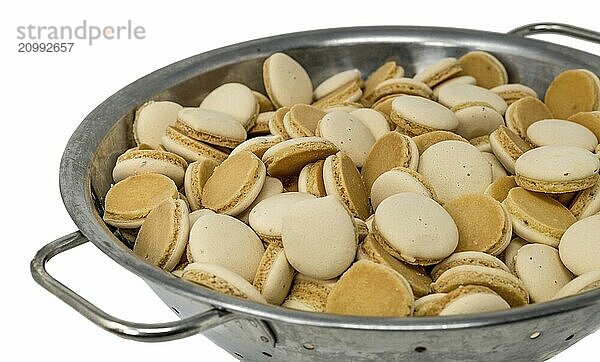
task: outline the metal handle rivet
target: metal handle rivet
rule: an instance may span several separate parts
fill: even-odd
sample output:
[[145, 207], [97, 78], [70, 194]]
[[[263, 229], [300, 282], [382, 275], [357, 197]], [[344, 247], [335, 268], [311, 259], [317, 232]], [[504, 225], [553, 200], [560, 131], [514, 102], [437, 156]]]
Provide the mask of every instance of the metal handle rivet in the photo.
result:
[[315, 348], [314, 344], [310, 343], [309, 344], [308, 342], [303, 344], [303, 347], [308, 350], [314, 350]]
[[541, 334], [541, 332], [536, 332], [532, 333], [529, 337], [530, 339], [534, 339], [538, 338]]

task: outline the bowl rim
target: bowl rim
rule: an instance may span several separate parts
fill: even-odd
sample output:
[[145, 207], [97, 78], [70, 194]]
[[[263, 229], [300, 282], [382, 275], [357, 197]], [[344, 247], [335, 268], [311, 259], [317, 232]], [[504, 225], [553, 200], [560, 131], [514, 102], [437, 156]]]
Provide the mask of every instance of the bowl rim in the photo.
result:
[[515, 308], [505, 311], [476, 314], [465, 316], [388, 318], [346, 316], [298, 311], [276, 306], [261, 304], [229, 296], [197, 286], [145, 262], [122, 244], [111, 232], [96, 212], [91, 187], [91, 164], [94, 153], [101, 141], [115, 123], [145, 101], [170, 88], [193, 77], [225, 65], [248, 59], [260, 58], [277, 51], [284, 51], [317, 46], [329, 46], [359, 44], [367, 42], [390, 43], [432, 42], [488, 50], [512, 50], [524, 54], [546, 57], [560, 64], [576, 64], [600, 73], [600, 57], [561, 45], [499, 33], [466, 29], [419, 26], [369, 26], [312, 30], [278, 35], [248, 41], [220, 48], [186, 58], [159, 69], [127, 85], [109, 97], [88, 114], [71, 136], [62, 156], [59, 173], [60, 192], [66, 209], [81, 232], [106, 255], [150, 284], [157, 285], [173, 293], [207, 305], [247, 317], [289, 323], [333, 328], [375, 330], [427, 330], [456, 329], [494, 325], [527, 320], [583, 308], [600, 302], [600, 289], [553, 301]]

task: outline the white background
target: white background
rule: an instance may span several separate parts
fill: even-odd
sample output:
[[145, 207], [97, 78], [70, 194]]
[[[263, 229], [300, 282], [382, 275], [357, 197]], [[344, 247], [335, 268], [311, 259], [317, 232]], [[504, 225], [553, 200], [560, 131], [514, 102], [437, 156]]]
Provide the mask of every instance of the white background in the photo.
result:
[[[316, 28], [363, 25], [424, 25], [460, 27], [502, 32], [527, 23], [542, 21], [557, 21], [600, 30], [592, 1], [569, 1], [554, 5], [549, 1], [537, 4], [525, 1], [480, 2], [446, 1], [437, 4], [430, 1], [345, 2], [309, 1], [215, 1], [206, 6], [203, 1], [185, 3], [172, 0], [158, 3], [102, 0], [97, 2], [29, 1], [11, 2], [11, 10], [5, 5], [0, 15], [2, 67], [0, 80], [2, 139], [2, 198], [0, 205], [3, 235], [0, 239], [2, 246], [2, 295], [0, 312], [3, 360], [74, 360], [100, 361], [113, 360], [164, 361], [185, 360], [222, 361], [234, 359], [201, 336], [161, 344], [146, 344], [119, 339], [98, 328], [34, 283], [30, 276], [28, 262], [42, 245], [76, 229], [62, 205], [58, 187], [58, 167], [63, 148], [76, 126], [100, 102], [123, 86], [156, 69], [183, 58], [218, 47], [263, 36]], [[54, 259], [48, 269], [62, 281], [108, 312], [133, 321], [152, 322], [172, 320], [175, 316], [150, 290], [142, 281], [113, 262], [90, 243]], [[129, 19], [146, 28], [147, 38], [141, 41], [97, 41], [93, 47], [78, 41], [70, 54], [17, 53], [16, 27], [22, 25], [80, 25], [83, 19], [98, 25], [121, 25]], [[600, 348], [600, 333], [595, 333], [557, 357], [552, 361], [591, 361]], [[600, 54], [600, 47], [550, 36], [542, 37]]]

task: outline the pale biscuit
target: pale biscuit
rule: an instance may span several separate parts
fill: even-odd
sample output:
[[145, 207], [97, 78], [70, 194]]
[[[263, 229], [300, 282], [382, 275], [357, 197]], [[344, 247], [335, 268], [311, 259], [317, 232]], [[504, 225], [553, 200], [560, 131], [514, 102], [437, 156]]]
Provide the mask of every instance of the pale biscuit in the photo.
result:
[[519, 249], [515, 257], [515, 273], [524, 284], [529, 293], [532, 302], [542, 302], [550, 300], [560, 289], [573, 279], [573, 275], [562, 263], [557, 250], [549, 246], [541, 244], [531, 244], [523, 246]]

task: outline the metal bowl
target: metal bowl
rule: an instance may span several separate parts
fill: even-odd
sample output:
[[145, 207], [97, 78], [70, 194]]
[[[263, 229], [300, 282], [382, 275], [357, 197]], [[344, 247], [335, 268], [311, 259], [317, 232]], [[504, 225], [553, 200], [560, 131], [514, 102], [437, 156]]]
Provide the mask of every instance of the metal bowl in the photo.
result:
[[[462, 316], [417, 318], [367, 318], [303, 312], [250, 302], [201, 288], [144, 262], [119, 240], [101, 219], [104, 197], [112, 182], [111, 171], [119, 154], [134, 145], [131, 131], [134, 109], [148, 100], [172, 100], [194, 107], [210, 90], [225, 82], [240, 81], [257, 90], [263, 90], [261, 67], [264, 59], [273, 52], [284, 51], [302, 63], [317, 83], [335, 72], [354, 67], [367, 74], [384, 61], [392, 59], [403, 65], [409, 74], [442, 57], [458, 56], [474, 48], [494, 53], [506, 66], [512, 82], [526, 83], [542, 95], [555, 74], [570, 68], [586, 68], [600, 75], [600, 57], [562, 46], [517, 36], [540, 32], [557, 32], [595, 41], [600, 41], [600, 34], [560, 24], [538, 24], [516, 29], [511, 35], [461, 29], [422, 27], [369, 27], [330, 29], [288, 34], [241, 43], [194, 56], [158, 70], [125, 87], [107, 99], [89, 114], [73, 134], [64, 152], [60, 168], [60, 189], [67, 210], [80, 230], [50, 243], [40, 250], [31, 264], [32, 275], [36, 281], [99, 326], [122, 337], [145, 341], [162, 341], [185, 337], [200, 332], [236, 357], [252, 360], [475, 360], [539, 360], [551, 357], [600, 327], [600, 289], [548, 303], [530, 305], [501, 312]], [[133, 323], [109, 316], [46, 273], [45, 262], [59, 253], [89, 241], [116, 262], [141, 277], [182, 320], [157, 324]]]

